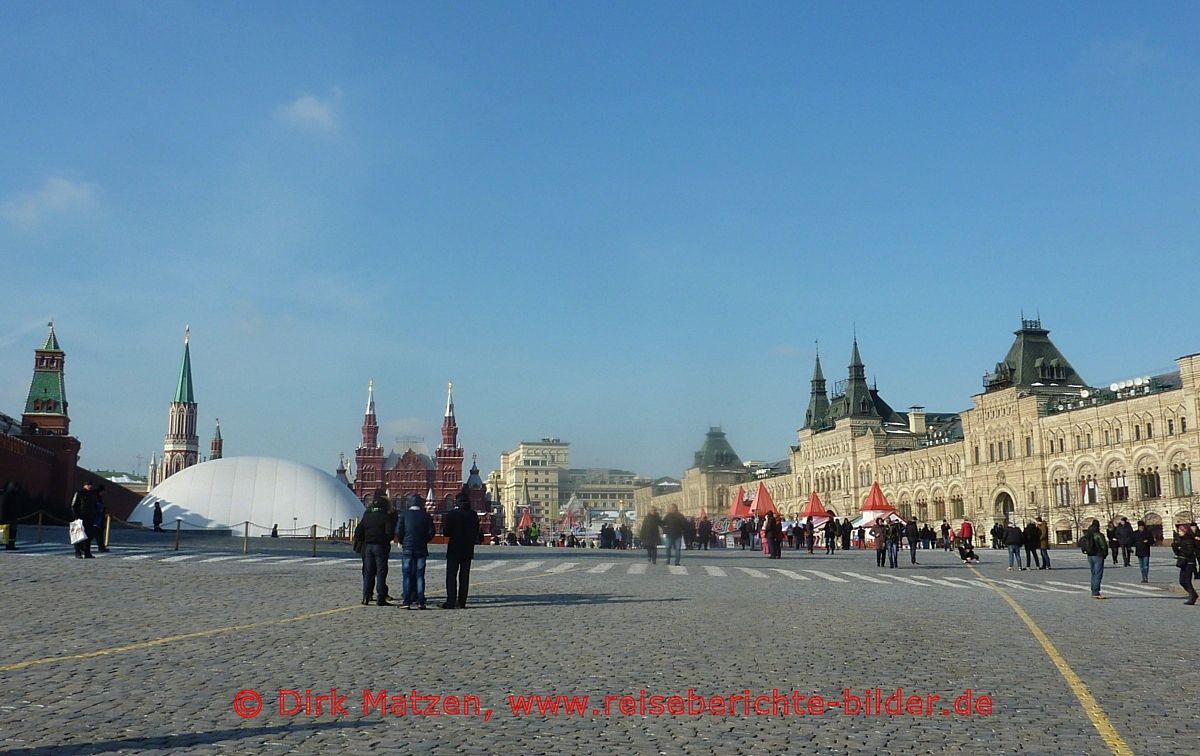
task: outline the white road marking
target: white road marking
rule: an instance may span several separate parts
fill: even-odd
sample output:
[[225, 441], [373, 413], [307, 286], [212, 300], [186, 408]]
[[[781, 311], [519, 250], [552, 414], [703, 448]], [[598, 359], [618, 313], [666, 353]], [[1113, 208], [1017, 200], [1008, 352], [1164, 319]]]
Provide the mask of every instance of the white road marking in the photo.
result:
[[687, 575], [687, 570], [685, 566], [668, 565], [668, 570], [670, 574], [675, 575]]
[[726, 572], [722, 568], [714, 566], [705, 566], [704, 568], [706, 572], [709, 576], [716, 577], [726, 577]]
[[843, 583], [850, 582], [847, 580], [821, 571], [813, 570], [803, 570], [803, 571], [817, 576], [829, 581]]
[[877, 578], [852, 572], [842, 572], [841, 574], [853, 577], [861, 580], [878, 584], [885, 584], [888, 582]]
[[591, 574], [603, 574], [612, 568], [617, 563], [608, 563], [606, 562], [595, 565], [586, 571]]
[[928, 584], [902, 576], [890, 574], [891, 573], [880, 573], [884, 576], [891, 579], [908, 584], [913, 585], [928, 587]]
[[759, 578], [766, 578], [769, 576], [761, 571], [753, 568], [739, 567], [737, 569], [743, 572], [752, 577]]
[[626, 574], [635, 575], [645, 574], [648, 564], [646, 563], [637, 563], [630, 565]]
[[579, 563], [573, 562], [563, 562], [545, 571], [548, 573], [558, 573], [568, 571], [575, 567]]
[[545, 563], [542, 561], [530, 561], [516, 567], [513, 567], [510, 571], [529, 571], [535, 569]]
[[493, 570], [500, 566], [501, 562], [499, 561], [490, 561], [474, 564], [473, 563], [472, 570], [476, 572]]

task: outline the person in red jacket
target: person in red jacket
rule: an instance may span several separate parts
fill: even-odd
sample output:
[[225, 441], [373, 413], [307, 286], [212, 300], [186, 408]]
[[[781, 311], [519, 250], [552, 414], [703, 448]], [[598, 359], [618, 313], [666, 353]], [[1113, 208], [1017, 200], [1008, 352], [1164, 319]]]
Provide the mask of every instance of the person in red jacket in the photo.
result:
[[964, 520], [960, 527], [960, 537], [969, 544], [972, 544], [973, 532], [973, 527], [969, 520]]

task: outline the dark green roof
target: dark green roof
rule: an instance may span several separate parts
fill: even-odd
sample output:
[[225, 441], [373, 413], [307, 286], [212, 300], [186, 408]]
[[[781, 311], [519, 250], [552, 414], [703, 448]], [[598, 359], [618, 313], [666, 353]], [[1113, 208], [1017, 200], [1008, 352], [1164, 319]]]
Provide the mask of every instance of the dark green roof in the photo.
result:
[[190, 349], [188, 340], [185, 336], [185, 349], [175, 397], [174, 401], [180, 403], [195, 403], [190, 362]]
[[[25, 411], [25, 415], [66, 415], [65, 385], [63, 373], [59, 371], [35, 370], [31, 384]], [[35, 401], [39, 402], [35, 409]]]
[[1022, 319], [1021, 328], [1014, 332], [1015, 339], [1003, 361], [996, 364], [995, 370], [984, 378], [984, 391], [993, 391], [1011, 387], [1029, 388], [1038, 385], [1067, 386], [1084, 386], [1088, 385], [1048, 338], [1049, 331], [1041, 326], [1040, 319], [1034, 320]]
[[48, 325], [49, 329], [47, 337], [40, 351], [51, 351], [60, 352], [62, 351], [56, 336], [52, 320]]
[[740, 469], [744, 467], [740, 459], [729, 443], [720, 427], [710, 427], [703, 446], [701, 450], [695, 453], [694, 467], [709, 469], [717, 468], [722, 469]]

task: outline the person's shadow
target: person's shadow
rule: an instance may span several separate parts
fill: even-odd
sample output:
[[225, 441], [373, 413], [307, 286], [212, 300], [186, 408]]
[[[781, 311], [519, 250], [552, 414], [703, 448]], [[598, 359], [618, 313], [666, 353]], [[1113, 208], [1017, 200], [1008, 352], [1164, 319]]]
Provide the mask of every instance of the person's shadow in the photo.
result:
[[293, 732], [307, 732], [342, 729], [361, 729], [363, 723], [355, 721], [312, 722], [294, 725], [290, 724], [261, 727], [246, 726], [201, 732], [148, 735], [73, 745], [58, 745], [11, 749], [3, 752], [8, 756], [56, 756], [97, 754], [127, 750], [160, 750], [182, 752], [198, 746], [250, 738], [260, 739], [265, 737], [284, 735]]

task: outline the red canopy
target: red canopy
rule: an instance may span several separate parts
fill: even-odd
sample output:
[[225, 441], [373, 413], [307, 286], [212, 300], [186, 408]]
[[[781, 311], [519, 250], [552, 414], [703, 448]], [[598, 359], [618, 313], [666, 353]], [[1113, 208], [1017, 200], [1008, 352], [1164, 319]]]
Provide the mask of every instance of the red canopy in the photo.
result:
[[864, 503], [862, 510], [864, 512], [878, 512], [883, 513], [896, 511], [894, 507], [888, 503], [877, 482], [873, 482], [871, 487]]
[[745, 491], [743, 487], [739, 486], [733, 497], [728, 514], [728, 518], [749, 518], [752, 514], [751, 509], [747, 503]]
[[778, 519], [780, 514], [764, 484], [760, 482], [756, 493], [753, 502], [750, 507], [750, 512], [756, 516], [762, 516], [769, 512], [774, 512]]
[[534, 523], [529, 510], [527, 508], [523, 513], [518, 525], [518, 530], [524, 530], [525, 528], [532, 527]]
[[808, 517], [813, 517], [815, 520], [819, 518], [828, 518], [827, 511], [816, 492], [811, 492], [807, 503], [799, 514], [799, 519], [804, 520]]

